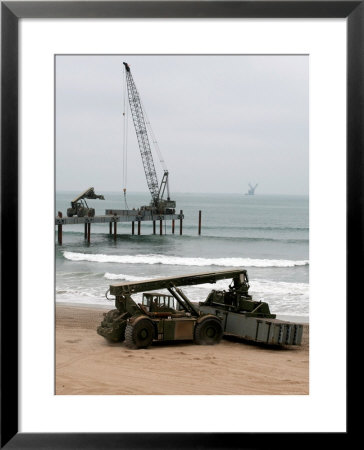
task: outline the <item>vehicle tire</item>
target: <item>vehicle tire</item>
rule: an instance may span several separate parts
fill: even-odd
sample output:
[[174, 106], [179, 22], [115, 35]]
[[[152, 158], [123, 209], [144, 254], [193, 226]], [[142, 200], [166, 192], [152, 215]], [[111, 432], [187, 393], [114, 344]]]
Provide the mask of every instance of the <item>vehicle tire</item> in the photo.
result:
[[196, 325], [195, 330], [194, 336], [195, 336], [194, 340], [195, 344], [202, 345], [212, 345], [216, 344], [220, 342], [223, 334], [222, 326], [219, 320], [214, 318], [210, 318], [204, 320]]
[[79, 217], [83, 217], [85, 216], [85, 212], [83, 207], [79, 207], [76, 211], [77, 216]]
[[142, 319], [133, 324], [127, 324], [125, 331], [125, 344], [130, 348], [147, 348], [152, 343], [154, 334], [154, 327], [152, 322], [148, 319]]

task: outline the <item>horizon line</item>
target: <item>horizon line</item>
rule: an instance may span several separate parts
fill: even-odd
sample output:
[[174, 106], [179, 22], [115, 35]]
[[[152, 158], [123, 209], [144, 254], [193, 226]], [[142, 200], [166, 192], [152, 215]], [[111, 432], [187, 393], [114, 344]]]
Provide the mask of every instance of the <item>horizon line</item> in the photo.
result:
[[[253, 196], [270, 195], [276, 195], [297, 196], [309, 196], [309, 193], [301, 193], [297, 194], [287, 193], [261, 193], [250, 195], [246, 193], [242, 192], [192, 192], [174, 191], [174, 194], [191, 194], [204, 195], [208, 194], [211, 195], [239, 195], [251, 197]], [[81, 190], [76, 188], [74, 189], [56, 189], [55, 192], [72, 192]], [[146, 191], [128, 191], [129, 193], [136, 194], [143, 194], [150, 195], [150, 193]], [[122, 188], [119, 190], [105, 190], [102, 192], [119, 193], [123, 194]]]

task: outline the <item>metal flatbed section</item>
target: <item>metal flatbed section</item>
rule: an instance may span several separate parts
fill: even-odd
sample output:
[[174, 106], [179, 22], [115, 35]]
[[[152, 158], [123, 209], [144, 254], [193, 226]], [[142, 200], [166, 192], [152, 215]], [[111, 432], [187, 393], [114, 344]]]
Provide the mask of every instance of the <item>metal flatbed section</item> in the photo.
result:
[[205, 313], [215, 314], [221, 318], [225, 335], [229, 335], [256, 342], [272, 345], [300, 345], [302, 340], [303, 330], [303, 325], [295, 323], [284, 321], [277, 319], [252, 317], [247, 314], [236, 313], [220, 309], [213, 306], [203, 306], [199, 308]]
[[137, 211], [131, 210], [132, 211], [125, 210], [125, 214], [111, 215], [102, 215], [90, 217], [58, 217], [58, 215], [55, 219], [55, 225], [81, 224], [98, 223], [132, 222], [146, 221], [163, 220], [167, 221], [174, 220], [179, 220], [184, 218], [183, 214], [174, 214], [156, 215], [148, 214], [140, 215]]
[[204, 302], [199, 302], [199, 311], [203, 314], [211, 314], [220, 318], [223, 328], [223, 333], [256, 342], [271, 345], [300, 345], [302, 339], [303, 325], [277, 319], [275, 315], [271, 313], [268, 304], [262, 301], [254, 301], [248, 293], [249, 284], [244, 284], [244, 276], [248, 282], [247, 275], [242, 273], [239, 280], [233, 277], [233, 284], [229, 286], [229, 290], [212, 291]]
[[219, 280], [237, 278], [239, 278], [242, 274], [245, 278], [246, 270], [238, 269], [234, 270], [228, 270], [184, 275], [176, 277], [170, 277], [158, 278], [134, 282], [127, 282], [117, 283], [110, 285], [110, 294], [117, 296], [125, 294], [130, 294], [167, 288], [172, 286], [177, 287], [187, 285], [194, 285], [208, 283], [214, 283]]

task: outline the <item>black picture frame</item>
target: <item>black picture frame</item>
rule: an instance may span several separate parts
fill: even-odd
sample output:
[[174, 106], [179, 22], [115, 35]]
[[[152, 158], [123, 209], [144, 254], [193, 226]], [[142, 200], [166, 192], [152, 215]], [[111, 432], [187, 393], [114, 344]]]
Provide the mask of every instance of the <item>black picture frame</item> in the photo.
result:
[[[327, 439], [326, 433], [303, 433], [297, 442], [297, 433], [82, 433], [18, 433], [18, 325], [16, 319], [18, 315], [18, 227], [16, 218], [19, 202], [18, 177], [18, 23], [20, 18], [255, 18], [347, 18], [347, 217], [347, 295], [346, 306], [358, 291], [363, 272], [363, 190], [364, 106], [364, 1], [294, 1], [236, 1], [25, 1], [1, 1], [1, 184], [1, 448], [14, 449], [62, 449], [69, 448], [86, 449], [107, 448], [111, 449], [168, 448], [180, 449], [185, 448], [257, 448], [268, 442], [270, 447], [276, 442], [281, 447], [294, 442], [304, 444], [314, 437], [316, 444]], [[335, 443], [349, 438], [349, 413], [347, 419], [348, 427], [346, 433], [337, 433]], [[351, 347], [347, 345], [349, 355]]]

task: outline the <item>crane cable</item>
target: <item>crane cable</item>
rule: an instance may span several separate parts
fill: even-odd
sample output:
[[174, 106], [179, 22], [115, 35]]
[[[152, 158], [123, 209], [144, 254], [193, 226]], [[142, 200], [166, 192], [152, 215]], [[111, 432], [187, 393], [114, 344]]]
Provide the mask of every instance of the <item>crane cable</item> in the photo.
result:
[[124, 102], [123, 100], [124, 108], [123, 115], [124, 119], [123, 124], [123, 174], [122, 178], [123, 184], [123, 188], [125, 208], [129, 209], [127, 202], [126, 196], [127, 176], [127, 155], [128, 133], [128, 119], [127, 96], [126, 91], [127, 87], [125, 67], [124, 69], [124, 78], [123, 76], [124, 84], [124, 89], [123, 87], [124, 95]]
[[140, 101], [144, 115], [146, 120], [145, 121], [150, 133], [151, 138], [154, 145], [156, 149], [158, 156], [160, 162], [164, 171], [167, 171], [167, 168], [157, 140], [154, 133], [144, 105], [140, 97]]

